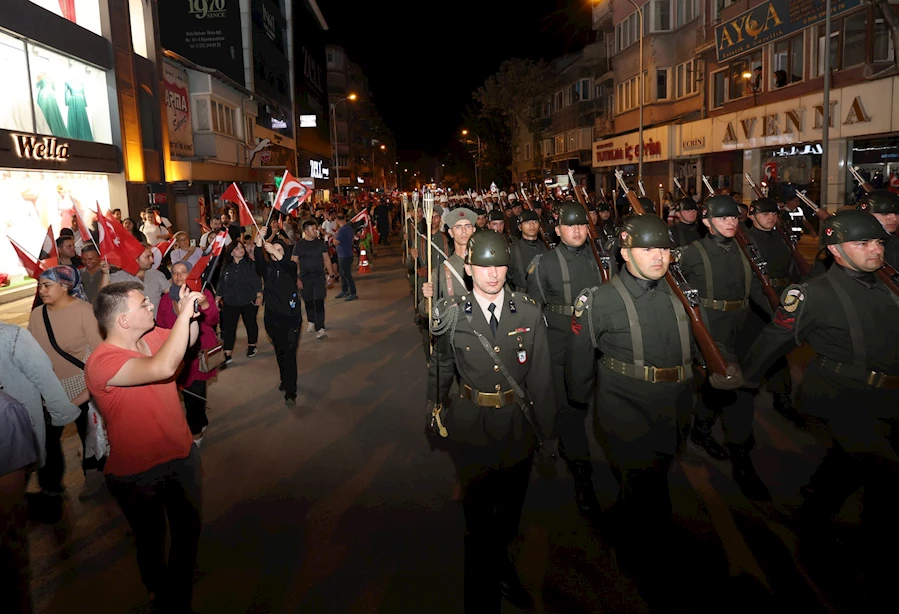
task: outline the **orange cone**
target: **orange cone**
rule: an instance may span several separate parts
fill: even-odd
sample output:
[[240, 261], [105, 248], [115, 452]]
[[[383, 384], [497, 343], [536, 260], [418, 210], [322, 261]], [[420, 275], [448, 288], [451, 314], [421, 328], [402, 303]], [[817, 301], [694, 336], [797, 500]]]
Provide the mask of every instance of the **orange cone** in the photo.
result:
[[368, 259], [366, 249], [360, 249], [359, 264], [357, 274], [364, 274], [371, 273], [371, 267]]

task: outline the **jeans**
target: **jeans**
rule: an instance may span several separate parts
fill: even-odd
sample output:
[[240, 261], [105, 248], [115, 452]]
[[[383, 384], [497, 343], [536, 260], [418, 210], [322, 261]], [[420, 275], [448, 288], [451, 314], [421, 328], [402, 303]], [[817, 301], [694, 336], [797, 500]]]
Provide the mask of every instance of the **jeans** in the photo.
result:
[[[142, 580], [147, 589], [166, 605], [168, 611], [189, 611], [192, 597], [194, 568], [196, 563], [201, 523], [201, 470], [199, 452], [192, 444], [187, 458], [169, 461], [142, 473], [128, 476], [107, 476], [108, 487], [120, 506], [134, 534], [137, 552], [137, 560]], [[167, 522], [171, 532], [171, 542], [167, 561], [165, 551]]]
[[293, 316], [274, 313], [266, 310], [264, 317], [265, 330], [271, 339], [273, 344], [279, 369], [281, 385], [280, 389], [287, 394], [295, 395], [297, 390], [297, 351], [301, 333], [302, 317], [298, 315]]
[[316, 331], [325, 328], [325, 300], [327, 293], [326, 279], [324, 274], [307, 274], [300, 277], [303, 284], [303, 288], [300, 292], [305, 305], [306, 313], [308, 321], [314, 323]]
[[[52, 425], [48, 414], [44, 411], [46, 434], [46, 464], [38, 470], [38, 482], [42, 489], [51, 492], [62, 492], [64, 488], [62, 482], [65, 471], [65, 461], [61, 441], [61, 437], [65, 427]], [[81, 412], [75, 421], [78, 434], [82, 444], [82, 471], [93, 469], [103, 469], [106, 459], [105, 457], [99, 461], [94, 457], [86, 458], [84, 452], [84, 445], [87, 434], [88, 402], [80, 405]]]
[[242, 318], [247, 334], [247, 339], [248, 345], [256, 345], [258, 338], [258, 328], [257, 319], [258, 307], [251, 303], [239, 306], [223, 303], [221, 315], [221, 322], [224, 350], [230, 353], [233, 349], [235, 344], [237, 327], [239, 319]]
[[356, 295], [356, 288], [352, 273], [353, 255], [345, 258], [342, 257], [338, 259], [338, 268], [341, 281], [342, 291], [352, 296]]

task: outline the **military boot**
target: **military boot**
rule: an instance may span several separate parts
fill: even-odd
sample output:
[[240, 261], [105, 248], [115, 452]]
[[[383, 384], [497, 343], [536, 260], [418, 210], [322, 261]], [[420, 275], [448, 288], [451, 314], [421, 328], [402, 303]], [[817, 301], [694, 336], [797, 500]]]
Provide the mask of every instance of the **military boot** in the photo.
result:
[[601, 507], [596, 497], [592, 480], [593, 470], [592, 463], [588, 460], [572, 460], [568, 462], [569, 469], [574, 480], [576, 497], [576, 503], [580, 514], [586, 518], [592, 520], [600, 518], [602, 513]]
[[771, 501], [771, 496], [767, 488], [755, 470], [749, 453], [751, 448], [751, 444], [734, 444], [730, 443], [726, 445], [730, 451], [730, 455], [733, 467], [733, 476], [745, 496], [750, 499], [760, 501]]
[[697, 418], [694, 424], [690, 435], [690, 439], [693, 443], [706, 451], [709, 456], [717, 460], [726, 460], [729, 456], [727, 449], [716, 441], [712, 435], [711, 431], [713, 422], [708, 422], [702, 421]]

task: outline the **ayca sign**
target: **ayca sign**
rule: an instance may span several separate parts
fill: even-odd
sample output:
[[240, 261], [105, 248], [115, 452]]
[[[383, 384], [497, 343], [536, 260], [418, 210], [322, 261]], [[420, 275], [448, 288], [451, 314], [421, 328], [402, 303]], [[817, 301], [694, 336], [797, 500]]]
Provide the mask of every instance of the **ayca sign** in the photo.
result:
[[[729, 59], [824, 20], [825, 16], [825, 0], [769, 0], [731, 19], [726, 20], [716, 27], [716, 49], [719, 62]], [[846, 11], [860, 6], [862, 0], [832, 0], [832, 16], [836, 16]]]
[[41, 161], [52, 161], [63, 162], [69, 159], [70, 155], [69, 151], [70, 145], [53, 137], [47, 137], [41, 138], [30, 135], [12, 134], [16, 153], [19, 158]]

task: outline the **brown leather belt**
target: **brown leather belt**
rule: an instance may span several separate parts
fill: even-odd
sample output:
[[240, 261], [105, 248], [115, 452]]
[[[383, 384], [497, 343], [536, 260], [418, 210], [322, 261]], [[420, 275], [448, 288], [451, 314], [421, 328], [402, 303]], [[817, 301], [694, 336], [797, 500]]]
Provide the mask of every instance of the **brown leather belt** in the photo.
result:
[[604, 366], [614, 372], [624, 375], [633, 379], [640, 380], [652, 383], [663, 383], [682, 382], [693, 376], [691, 370], [682, 366], [663, 368], [648, 366], [638, 369], [635, 365], [623, 362], [608, 356], [603, 356], [601, 361]]
[[490, 393], [480, 392], [467, 385], [463, 384], [460, 390], [460, 395], [464, 398], [473, 402], [479, 406], [500, 408], [500, 407], [511, 404], [515, 401], [515, 392], [511, 390]]
[[545, 304], [543, 309], [554, 313], [558, 313], [562, 315], [569, 316], [573, 315], [574, 311], [573, 306], [567, 305]]
[[882, 372], [864, 370], [853, 365], [844, 364], [819, 355], [817, 358], [820, 366], [825, 369], [834, 373], [843, 375], [848, 378], [858, 381], [872, 387], [890, 390], [899, 390], [899, 376], [893, 375], [888, 375]]
[[748, 299], [728, 301], [724, 300], [716, 300], [705, 298], [701, 298], [701, 304], [706, 308], [725, 312], [736, 311], [748, 307]]

